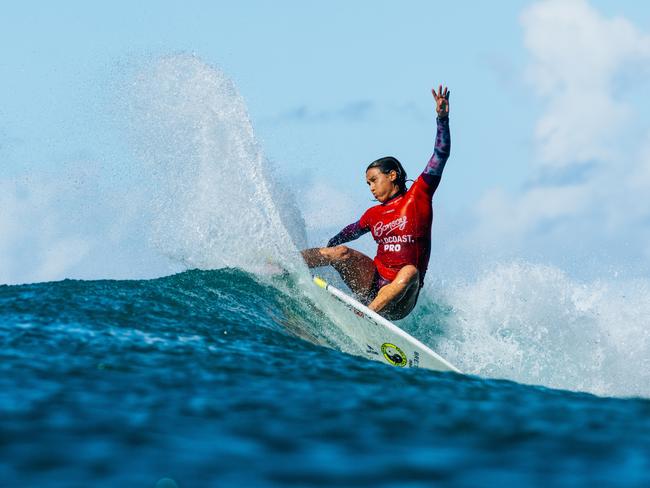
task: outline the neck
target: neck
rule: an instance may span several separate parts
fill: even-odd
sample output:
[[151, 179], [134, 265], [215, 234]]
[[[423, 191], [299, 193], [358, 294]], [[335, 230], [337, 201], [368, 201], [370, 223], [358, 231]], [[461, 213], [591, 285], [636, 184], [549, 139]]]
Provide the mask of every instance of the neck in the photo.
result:
[[393, 190], [384, 203], [387, 203], [398, 196], [401, 195], [400, 187], [399, 186], [395, 186], [394, 190]]

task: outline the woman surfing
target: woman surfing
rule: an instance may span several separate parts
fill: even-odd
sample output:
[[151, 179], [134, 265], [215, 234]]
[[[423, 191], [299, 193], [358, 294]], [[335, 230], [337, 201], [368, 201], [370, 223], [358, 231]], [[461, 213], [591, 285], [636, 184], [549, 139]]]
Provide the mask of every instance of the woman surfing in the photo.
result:
[[[336, 269], [345, 283], [360, 300], [372, 310], [391, 320], [402, 319], [413, 310], [423, 283], [430, 256], [432, 216], [432, 198], [440, 182], [443, 170], [450, 153], [449, 110], [450, 91], [440, 85], [437, 92], [432, 90], [437, 112], [437, 131], [434, 152], [423, 172], [407, 190], [406, 185], [406, 173], [399, 160], [390, 156], [381, 158], [371, 163], [366, 169], [366, 180], [371, 192], [379, 204], [368, 209], [358, 221], [347, 226], [329, 241], [327, 247], [302, 250], [302, 255], [309, 268], [330, 265]], [[356, 239], [370, 231], [378, 246], [374, 260], [362, 253], [342, 244]]]

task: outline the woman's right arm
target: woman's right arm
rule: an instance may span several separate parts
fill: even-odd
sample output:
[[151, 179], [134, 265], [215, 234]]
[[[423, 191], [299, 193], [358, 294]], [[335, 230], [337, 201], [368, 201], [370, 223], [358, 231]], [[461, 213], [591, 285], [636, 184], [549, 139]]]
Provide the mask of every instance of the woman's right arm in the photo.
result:
[[342, 229], [338, 234], [329, 240], [326, 247], [333, 247], [356, 239], [360, 237], [370, 230], [361, 226], [360, 220], [356, 222], [351, 224]]

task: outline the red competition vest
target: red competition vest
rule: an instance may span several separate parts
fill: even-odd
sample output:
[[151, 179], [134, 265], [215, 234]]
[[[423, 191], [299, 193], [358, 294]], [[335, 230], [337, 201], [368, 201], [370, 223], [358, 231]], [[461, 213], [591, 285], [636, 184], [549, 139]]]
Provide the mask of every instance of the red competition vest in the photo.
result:
[[378, 245], [377, 253], [374, 262], [380, 275], [384, 278], [392, 282], [401, 268], [409, 264], [416, 266], [420, 275], [420, 285], [422, 285], [429, 261], [431, 245], [431, 230], [433, 213], [432, 204], [432, 198], [435, 187], [428, 185], [420, 175], [406, 193], [387, 202], [370, 208], [362, 216], [359, 222], [362, 228], [370, 229], [374, 239]]

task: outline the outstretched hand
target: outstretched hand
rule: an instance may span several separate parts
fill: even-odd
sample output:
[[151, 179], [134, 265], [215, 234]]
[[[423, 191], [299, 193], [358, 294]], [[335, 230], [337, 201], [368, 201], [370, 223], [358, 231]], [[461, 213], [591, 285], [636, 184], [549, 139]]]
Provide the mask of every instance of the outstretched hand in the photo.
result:
[[450, 90], [445, 86], [443, 91], [442, 85], [439, 85], [438, 91], [437, 93], [435, 88], [432, 89], [432, 93], [436, 103], [436, 110], [438, 117], [442, 118], [448, 116], [449, 112], [449, 104]]

